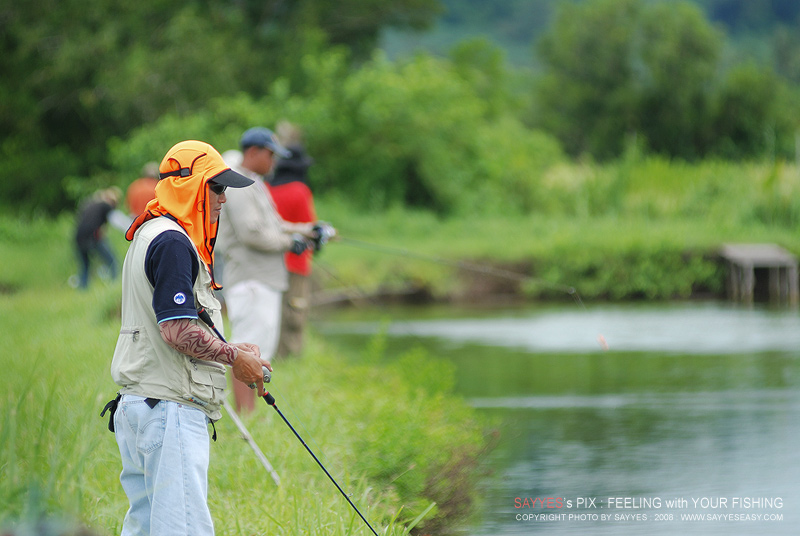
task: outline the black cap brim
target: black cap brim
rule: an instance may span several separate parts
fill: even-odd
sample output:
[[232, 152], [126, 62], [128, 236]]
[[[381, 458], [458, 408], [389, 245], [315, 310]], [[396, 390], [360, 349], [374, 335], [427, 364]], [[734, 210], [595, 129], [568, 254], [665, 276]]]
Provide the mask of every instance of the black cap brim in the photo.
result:
[[246, 177], [230, 169], [228, 169], [211, 178], [208, 182], [212, 182], [233, 188], [240, 188], [248, 186], [255, 182], [251, 179]]

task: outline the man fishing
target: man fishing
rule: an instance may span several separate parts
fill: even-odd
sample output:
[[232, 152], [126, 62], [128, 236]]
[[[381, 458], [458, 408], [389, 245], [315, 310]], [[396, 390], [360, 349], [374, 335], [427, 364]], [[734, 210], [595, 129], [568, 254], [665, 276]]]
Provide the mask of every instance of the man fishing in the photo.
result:
[[198, 308], [208, 310], [217, 326], [222, 324], [213, 271], [214, 247], [222, 204], [226, 202], [225, 189], [249, 186], [253, 181], [231, 170], [211, 145], [197, 141], [183, 141], [170, 148], [160, 165], [156, 196], [133, 223], [125, 236], [131, 242], [122, 270], [122, 324], [111, 366], [112, 379], [121, 387], [119, 396], [106, 407], [112, 411], [110, 427], [114, 430], [122, 459], [121, 483], [131, 504], [123, 522], [122, 535], [214, 535], [214, 528], [207, 502], [207, 477], [209, 461], [209, 425], [221, 417], [220, 407], [226, 386], [225, 365], [232, 367], [233, 376], [246, 384], [255, 383], [260, 395], [264, 394], [262, 366], [272, 370], [269, 361], [261, 358], [258, 346], [248, 343], [229, 344], [214, 335], [206, 324], [198, 320]]

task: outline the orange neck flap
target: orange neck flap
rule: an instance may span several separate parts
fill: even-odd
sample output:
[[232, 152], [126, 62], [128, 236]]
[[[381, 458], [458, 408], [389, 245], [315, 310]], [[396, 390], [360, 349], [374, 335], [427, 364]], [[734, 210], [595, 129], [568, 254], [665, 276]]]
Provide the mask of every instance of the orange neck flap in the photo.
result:
[[190, 176], [188, 177], [170, 177], [160, 180], [155, 189], [156, 197], [148, 203], [143, 213], [138, 216], [131, 225], [125, 235], [127, 240], [131, 241], [137, 229], [146, 222], [154, 218], [168, 214], [174, 217], [186, 232], [194, 244], [201, 258], [207, 266], [212, 278], [212, 285], [214, 289], [222, 288], [214, 280], [213, 264], [214, 260], [214, 245], [217, 237], [218, 223], [211, 223], [209, 218], [210, 210], [210, 202], [205, 182], [202, 176]]

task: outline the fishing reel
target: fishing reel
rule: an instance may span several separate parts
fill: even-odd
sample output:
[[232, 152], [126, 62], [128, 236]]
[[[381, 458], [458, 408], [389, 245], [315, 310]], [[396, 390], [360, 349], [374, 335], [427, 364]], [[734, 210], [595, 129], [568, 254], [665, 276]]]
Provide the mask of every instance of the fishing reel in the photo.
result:
[[312, 239], [315, 251], [319, 251], [328, 241], [336, 236], [336, 229], [328, 223], [323, 221], [314, 223]]
[[[265, 384], [270, 382], [272, 373], [271, 372], [267, 367], [262, 365], [263, 379], [263, 381]], [[249, 388], [254, 389], [256, 388], [256, 383], [251, 383], [250, 385], [249, 383]]]

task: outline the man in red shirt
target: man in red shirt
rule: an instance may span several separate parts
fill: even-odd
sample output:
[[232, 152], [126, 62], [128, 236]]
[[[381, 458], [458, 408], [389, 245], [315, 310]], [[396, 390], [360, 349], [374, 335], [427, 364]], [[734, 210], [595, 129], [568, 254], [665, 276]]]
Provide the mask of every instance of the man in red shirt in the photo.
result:
[[141, 177], [132, 182], [128, 187], [126, 194], [126, 202], [129, 214], [135, 218], [144, 211], [146, 206], [151, 200], [155, 198], [155, 188], [158, 182], [158, 164], [154, 162], [149, 162], [142, 169]]
[[[278, 212], [283, 220], [296, 223], [315, 222], [316, 218], [312, 193], [307, 182], [307, 170], [313, 162], [298, 141], [294, 130], [295, 139], [288, 139], [286, 146], [292, 153], [289, 158], [282, 158], [278, 161], [268, 186]], [[285, 253], [285, 262], [289, 277], [289, 287], [283, 296], [280, 339], [278, 345], [277, 356], [299, 355], [303, 346], [303, 335], [310, 305], [311, 284], [310, 279], [312, 250], [308, 249], [299, 255], [289, 252]], [[282, 133], [279, 125], [278, 132]]]

